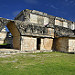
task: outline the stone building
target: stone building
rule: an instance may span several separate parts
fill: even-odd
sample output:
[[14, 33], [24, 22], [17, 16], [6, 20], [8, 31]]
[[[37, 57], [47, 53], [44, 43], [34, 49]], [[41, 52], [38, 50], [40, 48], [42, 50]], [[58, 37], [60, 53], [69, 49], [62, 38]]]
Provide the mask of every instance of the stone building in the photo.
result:
[[65, 19], [58, 17], [52, 16], [45, 13], [34, 10], [31, 10], [28, 9], [21, 11], [15, 18], [14, 20], [10, 20], [2, 18], [0, 18], [0, 30], [3, 26], [7, 25], [7, 26], [13, 37], [13, 47], [14, 49], [18, 49], [22, 51], [33, 51], [37, 50], [42, 51], [51, 51], [53, 50], [67, 52], [75, 52], [75, 30], [74, 32], [75, 26], [75, 22], [69, 21]]
[[54, 50], [58, 51], [67, 52], [75, 52], [75, 38], [74, 31], [68, 28], [64, 28], [66, 27], [62, 28], [64, 27], [55, 26], [55, 35], [54, 42], [53, 46]]
[[[25, 21], [23, 22], [27, 24], [24, 25], [23, 23], [20, 27], [21, 37], [21, 50], [52, 50], [52, 47], [54, 35], [54, 29], [50, 27], [49, 28], [45, 27], [45, 26], [49, 24], [50, 20], [49, 20], [50, 16], [45, 13], [39, 12], [40, 11], [30, 10], [23, 10], [23, 11], [19, 13], [21, 14], [18, 14], [15, 18], [15, 20]], [[54, 20], [54, 18], [55, 17], [51, 16], [52, 19], [51, 20]], [[55, 22], [50, 21], [53, 23]]]
[[7, 34], [6, 29], [7, 28], [3, 27], [0, 33], [0, 44], [3, 44]]

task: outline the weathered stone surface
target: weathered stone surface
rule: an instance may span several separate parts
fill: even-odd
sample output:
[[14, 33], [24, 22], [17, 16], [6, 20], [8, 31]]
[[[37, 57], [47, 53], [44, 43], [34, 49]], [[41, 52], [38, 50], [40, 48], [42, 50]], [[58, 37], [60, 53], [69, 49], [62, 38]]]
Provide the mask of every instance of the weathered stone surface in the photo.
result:
[[21, 50], [21, 45], [20, 44], [21, 40], [20, 42], [20, 36], [14, 36], [13, 39], [13, 48], [16, 49]]
[[75, 52], [75, 38], [69, 37], [61, 37], [54, 39], [54, 46], [53, 44], [54, 50], [58, 51], [67, 52]]
[[0, 17], [0, 33], [1, 31], [4, 27], [4, 26], [8, 25], [7, 24], [10, 20], [3, 18]]
[[55, 20], [55, 25], [61, 26], [67, 28], [74, 30], [75, 28], [75, 23], [71, 21], [58, 17], [56, 17]]
[[75, 26], [74, 21], [71, 26], [71, 29], [74, 30], [75, 28]]
[[32, 23], [36, 23], [37, 25], [37, 18], [38, 16], [34, 14], [30, 14], [30, 22]]
[[[20, 20], [20, 21], [27, 21], [32, 23], [36, 23], [36, 24], [44, 26], [43, 25], [47, 25], [48, 23], [49, 25], [54, 25], [54, 19], [56, 18], [55, 17], [42, 12], [40, 12], [35, 10], [28, 10], [28, 9], [24, 10], [22, 12], [20, 12], [20, 14], [19, 14], [15, 17], [15, 20]], [[24, 20], [21, 19], [22, 17], [23, 16]], [[23, 15], [24, 15], [24, 16]]]
[[55, 20], [55, 25], [62, 26], [63, 26], [63, 22], [59, 20]]
[[55, 25], [55, 33], [54, 31], [55, 37], [64, 37], [62, 36], [67, 37], [72, 36], [70, 37], [74, 36], [74, 32], [70, 29], [64, 27], [58, 26]]
[[[29, 24], [25, 22], [20, 22], [19, 24], [17, 20], [16, 23], [15, 23], [19, 31], [20, 31], [21, 35], [41, 36], [41, 37], [49, 37], [49, 35], [52, 35], [48, 33], [48, 30], [47, 27], [44, 27], [44, 26], [39, 26], [39, 25], [33, 23], [29, 23]], [[51, 37], [51, 36], [50, 37]]]
[[20, 38], [20, 33], [18, 29], [17, 28], [17, 27], [14, 22], [13, 23], [12, 21], [8, 23], [7, 26], [9, 30], [13, 36], [13, 48], [16, 49], [20, 49], [18, 50], [22, 49], [20, 47], [20, 41], [21, 43]]
[[[69, 21], [65, 19], [58, 17], [52, 16], [45, 13], [34, 10], [31, 10], [27, 9], [22, 11], [15, 17], [15, 20], [10, 20], [2, 18], [0, 18], [0, 31], [1, 33], [5, 31], [4, 30], [3, 28], [6, 24], [13, 37], [13, 47], [16, 49], [21, 49], [21, 51], [30, 50], [34, 50], [38, 49], [39, 45], [40, 46], [40, 50], [51, 50], [53, 45], [55, 50], [56, 50], [68, 52], [69, 50], [69, 52], [74, 51], [74, 47], [75, 45], [72, 46], [71, 42], [72, 44], [72, 41], [74, 45], [75, 41], [74, 43], [75, 31], [75, 22]], [[54, 41], [54, 46], [53, 43], [53, 38], [55, 38]], [[73, 38], [72, 40], [69, 38]], [[39, 44], [38, 42], [39, 39]]]
[[75, 38], [69, 38], [68, 43], [69, 41], [69, 47], [68, 45], [69, 49], [68, 52], [75, 52]]
[[68, 26], [67, 22], [63, 22], [63, 27], [68, 28]]
[[48, 34], [52, 37], [50, 38], [54, 38], [54, 29], [52, 28], [48, 28]]
[[5, 40], [7, 33], [5, 28], [4, 26], [2, 30], [1, 28], [0, 37], [0, 44], [3, 44]]
[[53, 46], [54, 50], [58, 51], [67, 52], [68, 52], [68, 38], [66, 37], [62, 37], [54, 39], [54, 43]]
[[53, 39], [47, 38], [41, 38], [41, 50], [52, 50], [53, 43]]
[[30, 51], [38, 49], [37, 48], [37, 42], [36, 38], [24, 36], [21, 36], [21, 50], [24, 51]]
[[0, 32], [0, 40], [4, 41], [4, 40], [6, 37], [7, 33], [3, 32]]
[[55, 26], [55, 17], [53, 17], [49, 16], [49, 24], [52, 28], [53, 26], [54, 24]]

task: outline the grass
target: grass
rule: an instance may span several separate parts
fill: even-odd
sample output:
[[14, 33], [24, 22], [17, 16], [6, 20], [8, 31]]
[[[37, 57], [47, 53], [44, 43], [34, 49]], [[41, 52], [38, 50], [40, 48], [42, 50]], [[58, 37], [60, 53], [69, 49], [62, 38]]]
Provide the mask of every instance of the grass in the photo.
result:
[[32, 53], [27, 54], [23, 53], [12, 55], [11, 55], [8, 57], [0, 57], [0, 75], [75, 75], [75, 54], [69, 54], [56, 52], [52, 52], [50, 53], [36, 53], [32, 54]]

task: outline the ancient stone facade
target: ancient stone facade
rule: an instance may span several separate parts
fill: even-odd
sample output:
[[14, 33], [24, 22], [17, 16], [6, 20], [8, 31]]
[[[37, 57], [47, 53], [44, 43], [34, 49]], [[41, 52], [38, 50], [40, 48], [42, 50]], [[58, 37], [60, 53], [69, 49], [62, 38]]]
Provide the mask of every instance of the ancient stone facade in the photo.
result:
[[58, 51], [67, 52], [75, 52], [75, 37], [58, 37], [60, 38], [55, 38], [54, 40], [54, 44], [53, 47], [54, 45], [54, 50]]
[[0, 44], [3, 44], [5, 40], [7, 33], [5, 29], [5, 28], [4, 26], [0, 33]]
[[[47, 51], [51, 51], [53, 50], [67, 52], [75, 52], [74, 48], [75, 46], [74, 42], [75, 38], [75, 22], [70, 21], [63, 18], [52, 16], [45, 13], [34, 10], [31, 10], [27, 9], [22, 11], [15, 17], [15, 19], [14, 20], [10, 20], [2, 18], [0, 18], [0, 31], [2, 30], [5, 25], [7, 25], [7, 26], [13, 37], [13, 47], [14, 49], [18, 49], [22, 51], [34, 51], [36, 50], [45, 51], [43, 50]], [[73, 46], [72, 44], [73, 42]]]

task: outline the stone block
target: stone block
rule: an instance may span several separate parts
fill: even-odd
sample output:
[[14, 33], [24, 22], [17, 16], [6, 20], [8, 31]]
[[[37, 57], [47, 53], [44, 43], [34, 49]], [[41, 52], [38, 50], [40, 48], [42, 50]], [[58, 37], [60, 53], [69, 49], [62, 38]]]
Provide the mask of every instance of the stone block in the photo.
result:
[[31, 37], [21, 36], [21, 51], [31, 51], [36, 50], [36, 45], [37, 47], [36, 42], [37, 44], [36, 39], [36, 38]]
[[69, 28], [68, 27], [67, 22], [63, 22], [63, 27]]
[[75, 38], [69, 38], [69, 52], [75, 52]]
[[53, 44], [54, 51], [55, 50], [57, 51], [68, 52], [68, 38], [64, 37], [62, 37], [54, 39]]
[[35, 14], [30, 14], [30, 22], [33, 23], [37, 23], [37, 17], [39, 17]]
[[0, 39], [0, 44], [3, 44], [4, 43], [4, 39], [2, 42]]
[[63, 22], [59, 20], [55, 20], [55, 25], [62, 26], [63, 24]]
[[54, 37], [54, 29], [50, 28], [48, 28], [48, 33], [53, 39]]
[[52, 50], [53, 43], [53, 39], [47, 38], [41, 38], [41, 50]]
[[3, 32], [0, 32], [0, 40], [5, 40], [7, 33]]

